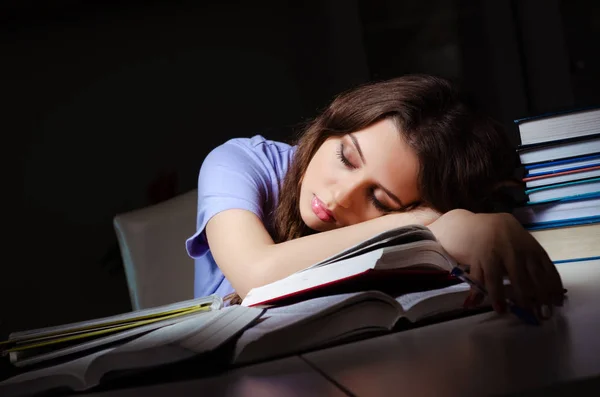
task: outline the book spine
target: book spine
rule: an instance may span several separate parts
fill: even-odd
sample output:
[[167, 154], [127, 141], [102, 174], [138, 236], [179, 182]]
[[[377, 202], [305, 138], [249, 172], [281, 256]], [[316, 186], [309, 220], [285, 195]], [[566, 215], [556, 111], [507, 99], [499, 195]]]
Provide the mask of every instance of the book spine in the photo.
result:
[[531, 189], [525, 190], [525, 194], [529, 195], [530, 194], [539, 191], [553, 189], [555, 188], [568, 186], [586, 184], [591, 183], [600, 182], [600, 177], [597, 177], [593, 178], [562, 183], [544, 186], [538, 187]]
[[546, 222], [531, 224], [524, 224], [523, 227], [530, 231], [552, 229], [554, 228], [565, 227], [584, 225], [600, 223], [600, 216], [592, 216], [583, 218], [573, 219], [562, 221], [554, 221]]
[[563, 197], [537, 201], [531, 201], [527, 202], [527, 205], [531, 205], [546, 204], [553, 202], [559, 202], [574, 201], [587, 199], [596, 198], [600, 197], [600, 192], [595, 192], [593, 193], [586, 194], [567, 196]]
[[[594, 142], [600, 139], [600, 134], [591, 134], [593, 135], [588, 135], [554, 140], [540, 143], [530, 144], [525, 145], [519, 144], [517, 147], [517, 152], [521, 153], [538, 149], [552, 147], [556, 147], [561, 146], [565, 144], [586, 141]], [[598, 152], [597, 150], [592, 153]], [[576, 157], [581, 157], [580, 155]]]
[[554, 166], [572, 163], [578, 162], [582, 162], [592, 160], [598, 160], [600, 165], [600, 153], [596, 154], [590, 155], [571, 157], [573, 158], [557, 159], [543, 162], [532, 164], [528, 164], [523, 167], [527, 170], [533, 170], [549, 166]]
[[[600, 163], [599, 165], [590, 167], [579, 168], [563, 170], [559, 172], [553, 172], [535, 175], [529, 176], [523, 178], [523, 182], [538, 180], [542, 180], [566, 175], [575, 175], [585, 173], [591, 171], [600, 170]], [[585, 179], [584, 177], [579, 179]]]

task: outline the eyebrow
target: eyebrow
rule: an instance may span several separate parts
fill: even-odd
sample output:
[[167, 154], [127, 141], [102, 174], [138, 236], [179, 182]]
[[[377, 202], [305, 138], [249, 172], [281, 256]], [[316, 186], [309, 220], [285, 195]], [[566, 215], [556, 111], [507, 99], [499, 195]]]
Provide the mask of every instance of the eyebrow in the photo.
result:
[[348, 134], [354, 145], [363, 163], [366, 164], [366, 160], [365, 159], [361, 148], [354, 134], [350, 133]]
[[[354, 145], [364, 165], [365, 164], [366, 166], [366, 161], [363, 154], [361, 147], [353, 133], [350, 133], [348, 134]], [[404, 206], [401, 200], [389, 190], [379, 184], [377, 185], [394, 201], [402, 207], [404, 207]]]

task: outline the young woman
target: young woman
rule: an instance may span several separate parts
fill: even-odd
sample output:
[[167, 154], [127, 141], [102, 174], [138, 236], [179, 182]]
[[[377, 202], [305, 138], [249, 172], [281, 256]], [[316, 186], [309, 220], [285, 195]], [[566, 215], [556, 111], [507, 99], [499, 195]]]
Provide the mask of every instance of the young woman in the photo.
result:
[[496, 311], [503, 312], [503, 277], [507, 274], [514, 286], [518, 303], [537, 310], [562, 304], [564, 294], [560, 277], [545, 251], [510, 214], [496, 211], [501, 188], [512, 177], [516, 164], [516, 154], [504, 134], [494, 123], [469, 108], [449, 82], [432, 76], [410, 75], [391, 80], [363, 85], [340, 95], [305, 129], [294, 146], [267, 140], [260, 136], [230, 140], [212, 151], [205, 159], [199, 172], [197, 231], [187, 242], [188, 253], [195, 259], [195, 296], [217, 293], [224, 296], [235, 291], [243, 298], [250, 289], [278, 280], [351, 246], [377, 233], [403, 225], [420, 224], [428, 227], [448, 252], [461, 264], [469, 265], [472, 277], [485, 283]]

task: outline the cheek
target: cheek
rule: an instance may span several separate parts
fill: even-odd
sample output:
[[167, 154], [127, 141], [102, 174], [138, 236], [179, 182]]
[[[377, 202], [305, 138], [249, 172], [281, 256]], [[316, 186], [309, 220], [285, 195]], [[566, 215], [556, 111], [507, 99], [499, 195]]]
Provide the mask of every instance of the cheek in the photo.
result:
[[336, 169], [336, 159], [330, 159], [334, 156], [326, 156], [322, 153], [315, 156], [307, 170], [306, 177], [310, 186], [319, 187], [323, 187], [323, 185], [328, 185], [335, 181]]
[[325, 183], [330, 184], [335, 183], [339, 179], [344, 168], [337, 156], [329, 156], [323, 160], [320, 166], [319, 174]]

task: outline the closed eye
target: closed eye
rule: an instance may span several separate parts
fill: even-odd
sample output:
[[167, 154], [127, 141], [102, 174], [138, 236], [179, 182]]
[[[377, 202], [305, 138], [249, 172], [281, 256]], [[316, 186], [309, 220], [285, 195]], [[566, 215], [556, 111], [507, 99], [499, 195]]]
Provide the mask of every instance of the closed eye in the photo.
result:
[[[368, 199], [375, 209], [384, 214], [392, 212], [402, 211], [403, 208], [397, 209], [391, 208], [378, 200], [375, 194], [375, 188], [370, 188], [368, 192]], [[353, 164], [347, 157], [344, 153], [344, 144], [342, 140], [339, 145], [337, 152], [337, 156], [341, 162], [344, 166], [350, 169], [357, 169], [358, 167]]]
[[387, 206], [382, 203], [376, 198], [374, 189], [370, 189], [368, 196], [369, 199], [373, 206], [379, 211], [383, 213], [389, 213], [397, 210], [391, 208]]
[[337, 155], [341, 162], [347, 167], [352, 169], [356, 169], [357, 167], [352, 164], [345, 155], [344, 152], [344, 147], [343, 142], [340, 142], [340, 143], [339, 147], [337, 151]]
[[[395, 210], [387, 206], [379, 201], [376, 197], [374, 188], [370, 188], [368, 192], [368, 199], [378, 212], [387, 213], [395, 211]], [[349, 160], [344, 153], [344, 145], [341, 141], [337, 151], [337, 156], [344, 166], [351, 169], [356, 169], [357, 167], [353, 164]]]

